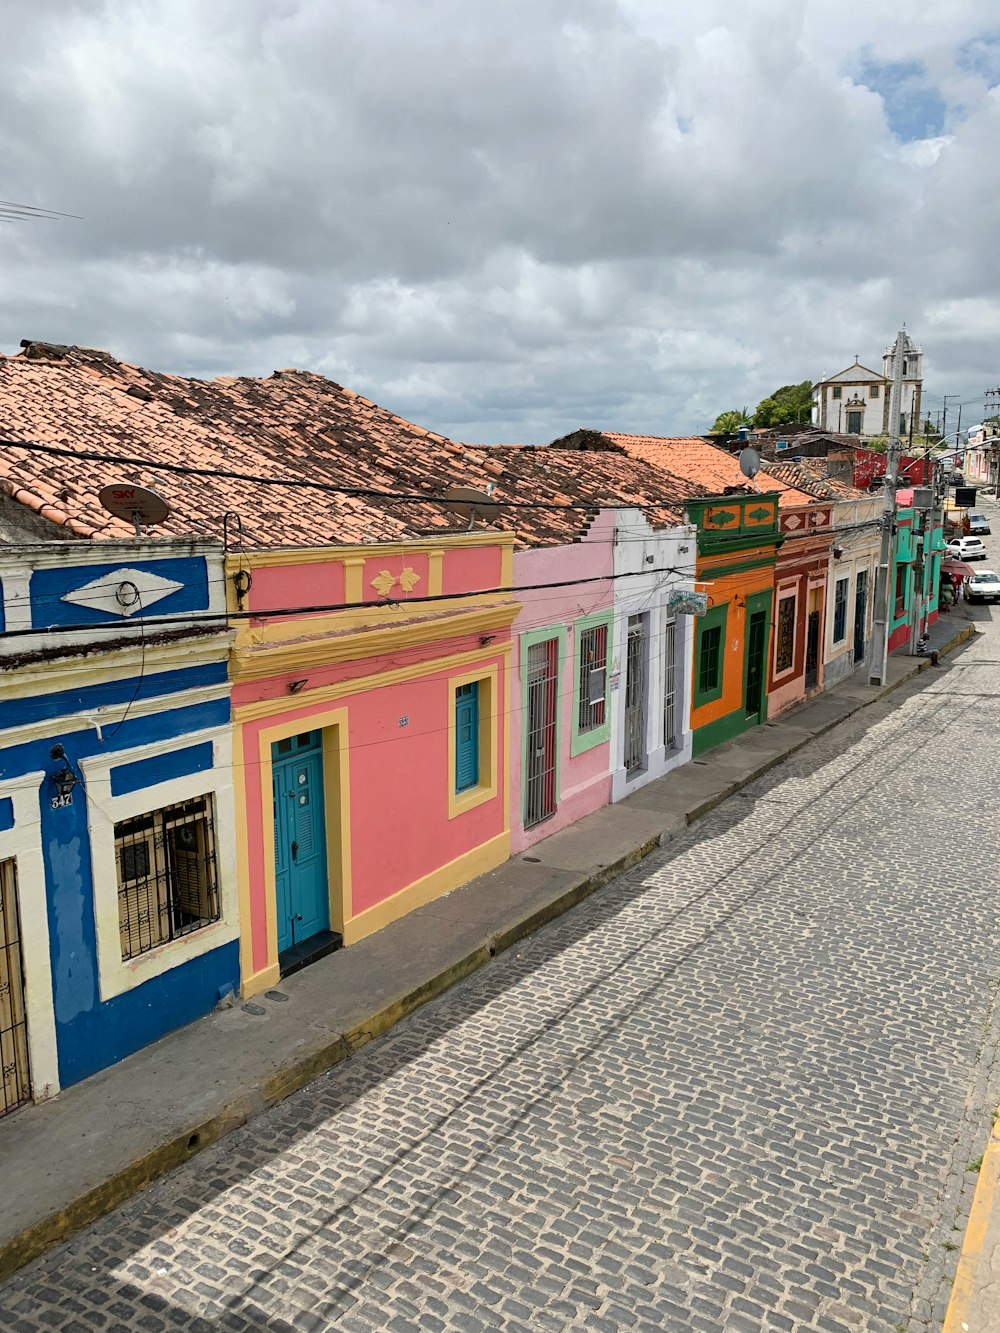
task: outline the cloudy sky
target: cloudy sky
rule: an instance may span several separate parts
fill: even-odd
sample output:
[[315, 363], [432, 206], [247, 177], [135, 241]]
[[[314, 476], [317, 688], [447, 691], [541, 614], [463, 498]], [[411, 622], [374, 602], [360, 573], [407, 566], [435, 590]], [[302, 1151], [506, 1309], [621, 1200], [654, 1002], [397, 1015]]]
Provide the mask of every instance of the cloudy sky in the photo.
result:
[[1000, 270], [996, 206], [1000, 163], [1000, 16], [994, 0], [838, 0], [495, 0], [44, 0], [0, 0], [0, 198], [79, 215], [79, 220], [0, 222], [0, 351], [15, 352], [22, 337], [99, 346], [152, 368], [191, 374], [264, 374], [285, 365], [318, 370], [420, 423], [471, 442], [546, 441], [581, 425], [666, 434], [705, 430], [720, 409], [754, 404], [778, 385], [838, 371], [858, 356], [874, 367], [902, 321], [925, 350], [925, 402], [981, 420], [984, 388], [1000, 386]]

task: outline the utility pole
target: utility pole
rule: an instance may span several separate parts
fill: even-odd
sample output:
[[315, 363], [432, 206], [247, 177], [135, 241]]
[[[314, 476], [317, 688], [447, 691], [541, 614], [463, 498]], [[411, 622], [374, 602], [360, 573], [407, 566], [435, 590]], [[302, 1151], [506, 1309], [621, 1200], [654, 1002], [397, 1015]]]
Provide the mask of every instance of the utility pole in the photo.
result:
[[949, 398], [954, 399], [961, 397], [957, 394], [943, 396], [943, 411], [941, 425], [941, 435], [947, 435], [947, 405]]
[[891, 578], [895, 525], [896, 499], [900, 450], [900, 415], [904, 358], [907, 336], [904, 329], [897, 334], [892, 356], [892, 381], [889, 417], [889, 431], [887, 449], [879, 562], [876, 578], [871, 658], [869, 672], [869, 684], [884, 685], [887, 679], [888, 651], [894, 592]]

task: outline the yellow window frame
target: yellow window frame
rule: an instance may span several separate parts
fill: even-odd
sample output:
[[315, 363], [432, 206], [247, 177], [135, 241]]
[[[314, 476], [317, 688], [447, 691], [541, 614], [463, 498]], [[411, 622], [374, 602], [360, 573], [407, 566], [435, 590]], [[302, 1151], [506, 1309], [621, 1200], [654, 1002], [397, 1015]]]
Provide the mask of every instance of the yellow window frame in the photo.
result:
[[[448, 677], [448, 818], [452, 819], [496, 797], [498, 793], [498, 669], [496, 665], [486, 668], [480, 668]], [[456, 776], [456, 694], [459, 687], [478, 682], [479, 716], [479, 782], [461, 792], [455, 792]]]

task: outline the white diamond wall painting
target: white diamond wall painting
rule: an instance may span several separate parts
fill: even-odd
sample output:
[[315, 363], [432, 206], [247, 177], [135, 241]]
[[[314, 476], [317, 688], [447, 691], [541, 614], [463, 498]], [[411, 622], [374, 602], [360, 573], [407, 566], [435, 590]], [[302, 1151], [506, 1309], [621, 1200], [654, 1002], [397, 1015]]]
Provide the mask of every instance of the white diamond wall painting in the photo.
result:
[[[126, 567], [110, 571], [86, 584], [63, 595], [61, 601], [107, 614], [128, 618], [143, 611], [182, 588], [183, 584], [148, 571]], [[123, 589], [123, 585], [133, 585]]]

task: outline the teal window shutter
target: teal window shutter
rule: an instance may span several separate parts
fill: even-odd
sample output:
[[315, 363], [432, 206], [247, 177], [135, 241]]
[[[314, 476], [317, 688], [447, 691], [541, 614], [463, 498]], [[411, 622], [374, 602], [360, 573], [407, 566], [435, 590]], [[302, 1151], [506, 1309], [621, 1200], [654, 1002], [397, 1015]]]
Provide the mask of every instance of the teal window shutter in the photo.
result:
[[455, 694], [455, 791], [461, 792], [478, 785], [479, 781], [479, 681], [457, 687]]

